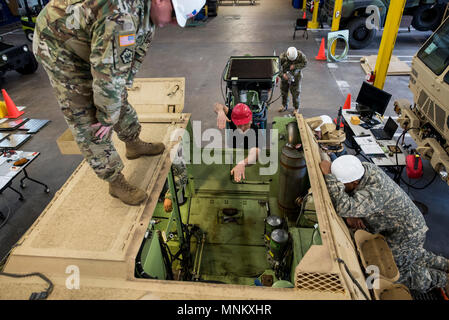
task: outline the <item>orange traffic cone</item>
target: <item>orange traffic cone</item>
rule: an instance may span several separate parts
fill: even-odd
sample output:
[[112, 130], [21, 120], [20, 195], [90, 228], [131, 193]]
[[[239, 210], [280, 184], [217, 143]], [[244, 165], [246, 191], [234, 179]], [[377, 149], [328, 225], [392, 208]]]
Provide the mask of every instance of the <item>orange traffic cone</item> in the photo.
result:
[[[343, 120], [340, 124], [340, 128], [343, 128], [344, 127]], [[334, 118], [333, 120], [336, 125], [337, 125], [337, 118]]]
[[325, 43], [324, 36], [321, 41], [321, 43], [318, 55], [314, 58], [317, 60], [327, 60], [325, 53]]
[[17, 118], [23, 114], [25, 113], [23, 111], [19, 111], [14, 103], [7, 93], [6, 90], [2, 89], [2, 93], [6, 104], [7, 112], [7, 116], [4, 117], [9, 118], [13, 118], [13, 119]]
[[306, 12], [304, 11], [303, 15], [303, 19], [306, 19]]
[[351, 109], [351, 94], [348, 94], [348, 95], [346, 99], [345, 103], [342, 109], [344, 110], [347, 109]]

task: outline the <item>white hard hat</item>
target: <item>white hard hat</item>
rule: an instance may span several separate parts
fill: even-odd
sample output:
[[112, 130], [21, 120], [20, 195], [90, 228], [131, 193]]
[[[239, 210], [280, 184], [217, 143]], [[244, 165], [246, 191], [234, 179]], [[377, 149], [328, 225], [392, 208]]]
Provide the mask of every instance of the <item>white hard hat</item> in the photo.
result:
[[289, 47], [287, 51], [287, 58], [291, 61], [297, 60], [296, 59], [298, 55], [297, 49], [294, 47]]
[[180, 27], [184, 27], [188, 19], [193, 17], [200, 12], [200, 11], [205, 4], [206, 0], [172, 0], [173, 7], [175, 12], [177, 21]]
[[332, 162], [331, 168], [331, 172], [340, 182], [345, 183], [349, 183], [353, 182], [362, 178], [365, 172], [365, 170], [360, 160], [356, 157], [352, 155], [342, 155]]
[[321, 131], [321, 126], [324, 124], [329, 124], [333, 123], [332, 118], [329, 116], [325, 115], [321, 115], [320, 117], [322, 121], [322, 122], [316, 129], [315, 127], [315, 131]]

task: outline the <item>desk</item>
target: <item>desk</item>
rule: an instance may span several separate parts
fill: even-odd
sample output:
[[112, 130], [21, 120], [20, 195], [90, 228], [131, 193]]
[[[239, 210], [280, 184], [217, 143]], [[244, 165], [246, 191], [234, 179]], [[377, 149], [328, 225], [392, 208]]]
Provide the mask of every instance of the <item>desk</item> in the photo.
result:
[[[45, 187], [45, 192], [49, 193], [50, 191], [47, 185], [28, 176], [26, 169], [41, 153], [35, 152], [16, 151], [17, 156], [11, 157], [0, 156], [0, 194], [6, 189], [8, 188], [20, 195], [19, 200], [25, 200], [21, 192], [13, 188], [11, 185], [14, 179], [22, 172], [24, 173], [24, 177], [20, 180], [20, 184], [21, 188], [25, 188], [25, 183], [23, 182], [27, 179], [36, 183], [40, 184]], [[28, 162], [21, 166], [14, 166], [13, 163], [20, 158], [27, 158]]]
[[[357, 147], [356, 151], [358, 155], [361, 151], [355, 140], [353, 138], [354, 136], [367, 135], [373, 139], [376, 140], [369, 129], [365, 129], [359, 125], [355, 125], [351, 123], [350, 118], [355, 115], [346, 113], [349, 110], [343, 110], [343, 116], [345, 124], [345, 132], [347, 137], [351, 142], [352, 145]], [[385, 153], [386, 157], [376, 157], [372, 155], [368, 156], [371, 161], [378, 166], [389, 167], [396, 166], [396, 155], [391, 156], [387, 153]], [[398, 146], [402, 152], [397, 155], [398, 165], [402, 167], [406, 165], [406, 158], [403, 150], [399, 144]], [[396, 145], [397, 141], [395, 140], [377, 140], [378, 144], [382, 147], [382, 146], [386, 147], [389, 145]], [[385, 121], [377, 125], [372, 128], [381, 128], [385, 125]], [[364, 124], [363, 123], [362, 119], [360, 124]], [[346, 129], [349, 128], [350, 132]]]

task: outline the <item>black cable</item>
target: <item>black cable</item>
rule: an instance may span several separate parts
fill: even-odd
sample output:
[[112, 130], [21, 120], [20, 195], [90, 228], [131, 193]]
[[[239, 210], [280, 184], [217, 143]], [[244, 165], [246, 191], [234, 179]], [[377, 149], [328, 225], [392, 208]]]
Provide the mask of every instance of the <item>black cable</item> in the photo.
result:
[[167, 279], [165, 280], [172, 280], [175, 278], [173, 277], [172, 264], [173, 262], [169, 256], [169, 253], [171, 256], [171, 253], [169, 249], [162, 236], [161, 232], [157, 232], [157, 235], [159, 239], [159, 241], [161, 245], [161, 251], [163, 258], [164, 263], [167, 270]]
[[415, 187], [413, 183], [413, 185], [408, 183], [401, 177], [400, 178], [401, 180], [407, 187], [418, 190], [422, 190], [426, 188], [432, 184], [438, 175], [439, 174], [435, 171], [434, 177], [426, 184], [424, 186], [416, 187]]
[[42, 300], [47, 299], [50, 294], [52, 293], [54, 286], [50, 279], [49, 279], [44, 275], [43, 274], [38, 272], [26, 274], [16, 274], [10, 273], [0, 272], [0, 276], [3, 276], [15, 278], [20, 278], [31, 277], [36, 276], [47, 282], [49, 286], [46, 290], [39, 293], [35, 292], [32, 293], [29, 299], [30, 300]]
[[281, 98], [282, 94], [278, 96], [278, 99], [277, 97], [274, 101], [270, 101], [269, 103], [266, 104], [269, 106]]
[[220, 85], [222, 96], [224, 103], [225, 104], [226, 104], [226, 100], [225, 95], [223, 89], [224, 75], [226, 70], [229, 63], [229, 61], [228, 61], [225, 66], [223, 70], [222, 75], [220, 79]]
[[353, 282], [363, 294], [366, 300], [371, 300], [365, 292], [359, 283], [354, 277], [347, 266], [344, 260], [337, 258], [337, 262], [341, 263], [343, 264], [346, 271], [349, 276]]

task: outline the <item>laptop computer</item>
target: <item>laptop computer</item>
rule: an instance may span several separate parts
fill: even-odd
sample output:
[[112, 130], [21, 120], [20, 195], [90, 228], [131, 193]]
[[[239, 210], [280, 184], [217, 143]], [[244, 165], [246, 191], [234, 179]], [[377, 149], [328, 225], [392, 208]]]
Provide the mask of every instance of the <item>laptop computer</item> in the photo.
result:
[[373, 135], [376, 139], [377, 140], [391, 140], [393, 137], [398, 127], [398, 124], [391, 118], [393, 117], [389, 117], [383, 129], [372, 129], [370, 130]]

